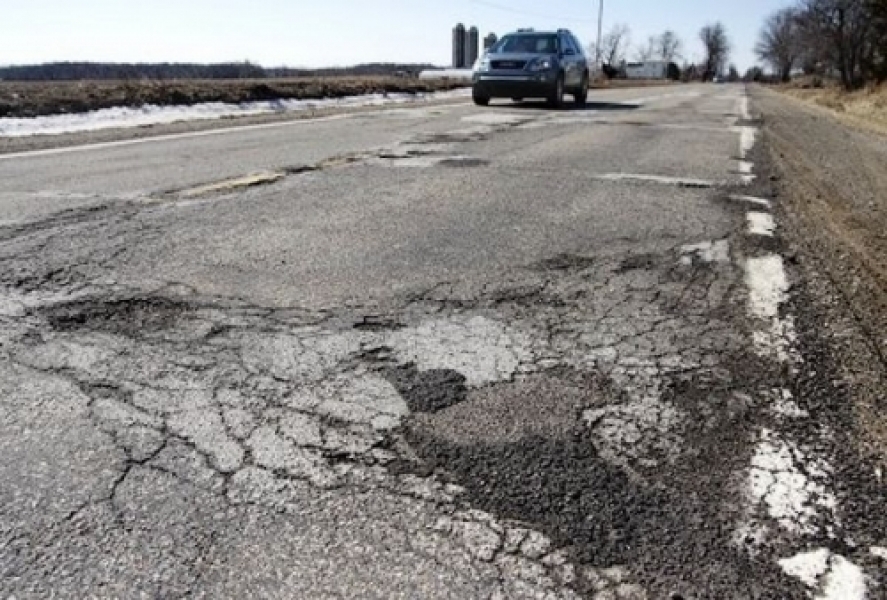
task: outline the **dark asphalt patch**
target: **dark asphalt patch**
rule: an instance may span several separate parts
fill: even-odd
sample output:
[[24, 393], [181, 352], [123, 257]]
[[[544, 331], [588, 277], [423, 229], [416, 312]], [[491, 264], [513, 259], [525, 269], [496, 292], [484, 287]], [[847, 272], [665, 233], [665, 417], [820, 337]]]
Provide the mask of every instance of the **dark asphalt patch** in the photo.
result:
[[648, 270], [652, 269], [658, 265], [661, 259], [657, 255], [651, 254], [639, 254], [637, 255], [632, 255], [623, 260], [616, 272], [619, 273], [623, 273], [634, 270]]
[[438, 162], [438, 166], [453, 168], [464, 168], [479, 167], [489, 165], [490, 161], [483, 159], [465, 157], [467, 158], [450, 158], [444, 159]]
[[419, 371], [415, 365], [411, 364], [394, 367], [384, 370], [383, 374], [398, 391], [406, 402], [411, 412], [416, 413], [435, 413], [464, 401], [467, 396], [466, 377], [454, 370], [442, 370]]
[[[573, 371], [566, 373], [548, 373], [471, 391], [463, 402], [430, 415], [416, 415], [407, 423], [403, 434], [423, 463], [413, 466], [414, 472], [436, 473], [464, 487], [468, 504], [505, 520], [522, 522], [545, 533], [578, 563], [601, 568], [624, 566], [631, 572], [631, 582], [645, 587], [654, 599], [677, 594], [685, 598], [803, 598], [803, 587], [783, 574], [769, 556], [757, 562], [732, 542], [743, 509], [741, 491], [733, 475], [749, 462], [750, 445], [748, 431], [753, 428], [755, 407], [731, 393], [736, 384], [727, 377], [721, 381], [700, 380], [688, 377], [668, 383], [666, 396], [692, 417], [686, 444], [677, 461], [639, 472], [614, 464], [599, 454], [590, 431], [581, 420], [582, 409], [609, 405], [622, 401], [602, 377]], [[578, 581], [577, 590], [592, 595], [591, 582]]]
[[358, 331], [379, 332], [391, 331], [404, 328], [404, 324], [394, 319], [383, 316], [365, 316], [353, 324], [353, 328]]
[[53, 329], [64, 332], [84, 329], [124, 335], [131, 337], [175, 329], [182, 317], [194, 309], [190, 305], [163, 298], [133, 298], [104, 302], [96, 300], [79, 301], [53, 307], [42, 311]]
[[451, 132], [449, 133], [436, 133], [426, 134], [418, 136], [412, 141], [406, 143], [419, 144], [454, 143], [463, 143], [483, 141], [489, 138], [489, 134], [478, 132]]
[[563, 253], [542, 261], [536, 265], [539, 270], [552, 270], [557, 271], [580, 270], [592, 267], [595, 263], [595, 259], [591, 257]]

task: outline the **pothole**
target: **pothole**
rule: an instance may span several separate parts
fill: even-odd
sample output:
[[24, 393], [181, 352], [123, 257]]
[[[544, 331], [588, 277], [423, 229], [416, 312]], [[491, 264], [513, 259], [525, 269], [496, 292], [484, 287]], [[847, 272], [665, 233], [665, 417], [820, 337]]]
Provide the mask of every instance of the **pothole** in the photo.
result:
[[552, 270], [557, 271], [580, 270], [592, 267], [595, 262], [593, 258], [572, 254], [563, 253], [542, 261], [536, 265], [538, 270]]
[[237, 191], [243, 189], [275, 183], [286, 177], [287, 172], [267, 171], [243, 176], [226, 180], [206, 184], [173, 192], [173, 195], [185, 199], [192, 199], [211, 195]]
[[438, 162], [438, 165], [443, 167], [458, 168], [464, 168], [479, 167], [489, 165], [490, 161], [484, 159], [469, 157], [452, 157], [443, 159]]
[[52, 328], [58, 331], [66, 332], [84, 329], [125, 335], [131, 337], [173, 329], [178, 325], [183, 315], [194, 310], [191, 306], [163, 298], [134, 298], [105, 302], [94, 300], [80, 301], [50, 308], [43, 311]]

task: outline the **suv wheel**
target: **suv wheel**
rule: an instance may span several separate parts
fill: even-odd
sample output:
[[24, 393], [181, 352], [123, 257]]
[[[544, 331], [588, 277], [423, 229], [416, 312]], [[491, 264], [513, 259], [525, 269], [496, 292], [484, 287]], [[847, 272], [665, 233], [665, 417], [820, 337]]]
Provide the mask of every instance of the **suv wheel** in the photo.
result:
[[564, 90], [564, 78], [563, 74], [560, 74], [557, 79], [554, 89], [548, 99], [548, 106], [551, 108], [561, 108], [563, 104]]
[[582, 80], [579, 88], [574, 95], [574, 99], [577, 106], [583, 107], [586, 105], [588, 96], [588, 87], [589, 83], [587, 74], [582, 76]]
[[490, 97], [485, 96], [481, 95], [476, 92], [474, 92], [472, 96], [475, 105], [480, 106], [488, 106], [490, 102]]

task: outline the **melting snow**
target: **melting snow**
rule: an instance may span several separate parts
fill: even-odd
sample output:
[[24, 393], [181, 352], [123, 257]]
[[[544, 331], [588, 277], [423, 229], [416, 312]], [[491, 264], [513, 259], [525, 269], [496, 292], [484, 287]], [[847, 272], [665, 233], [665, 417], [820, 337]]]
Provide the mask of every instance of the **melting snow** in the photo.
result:
[[55, 135], [115, 128], [126, 128], [165, 124], [182, 121], [213, 120], [230, 117], [249, 116], [276, 113], [299, 112], [326, 108], [347, 107], [378, 106], [463, 97], [467, 95], [466, 89], [425, 94], [377, 94], [346, 97], [337, 99], [289, 100], [284, 99], [236, 104], [226, 103], [206, 103], [188, 106], [167, 106], [145, 105], [139, 108], [118, 107], [75, 114], [64, 114], [27, 118], [0, 118], [0, 137], [21, 137], [37, 135]]

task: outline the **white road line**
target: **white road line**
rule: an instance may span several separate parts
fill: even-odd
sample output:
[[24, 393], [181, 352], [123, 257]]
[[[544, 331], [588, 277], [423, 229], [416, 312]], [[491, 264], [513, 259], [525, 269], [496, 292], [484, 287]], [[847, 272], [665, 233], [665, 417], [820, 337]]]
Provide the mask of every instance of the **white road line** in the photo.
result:
[[769, 255], [758, 258], [749, 258], [746, 262], [746, 280], [749, 290], [749, 300], [752, 316], [763, 319], [770, 319], [778, 317], [780, 305], [787, 300], [789, 287], [782, 257], [775, 255]]
[[800, 580], [813, 591], [815, 600], [865, 600], [867, 591], [867, 585], [864, 573], [858, 566], [842, 556], [832, 554], [827, 548], [804, 553], [791, 558], [780, 560], [779, 564], [785, 573]]
[[736, 202], [742, 202], [752, 204], [768, 209], [768, 210], [772, 208], [772, 204], [770, 200], [765, 199], [751, 196], [743, 195], [730, 195], [729, 199]]
[[747, 218], [750, 234], [759, 236], [772, 237], [776, 229], [776, 224], [772, 215], [768, 213], [754, 211], [747, 213]]

